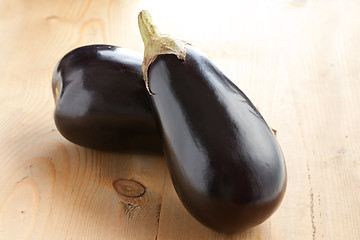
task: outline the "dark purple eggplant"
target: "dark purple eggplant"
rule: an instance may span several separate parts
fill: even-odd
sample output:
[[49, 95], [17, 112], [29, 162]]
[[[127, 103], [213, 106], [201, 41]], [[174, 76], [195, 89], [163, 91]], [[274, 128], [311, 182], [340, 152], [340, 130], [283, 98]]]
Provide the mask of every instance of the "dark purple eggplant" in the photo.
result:
[[52, 82], [52, 89], [56, 104], [54, 118], [57, 129], [67, 139], [75, 144], [90, 148], [111, 151], [128, 151], [161, 152], [161, 141], [154, 118], [152, 106], [144, 84], [141, 67], [142, 55], [129, 49], [106, 45], [89, 45], [72, 50], [59, 61], [54, 71]]
[[165, 155], [176, 192], [186, 209], [200, 222], [217, 231], [229, 233], [242, 231], [262, 223], [272, 215], [280, 205], [285, 192], [287, 179], [285, 162], [279, 145], [272, 131], [259, 112], [246, 95], [217, 68], [212, 61], [195, 48], [181, 41], [173, 39], [166, 35], [162, 35], [151, 22], [151, 17], [148, 12], [142, 11], [139, 15], [139, 28], [144, 41], [145, 49], [143, 68], [145, 79], [156, 113], [156, 118], [159, 124], [164, 144]]

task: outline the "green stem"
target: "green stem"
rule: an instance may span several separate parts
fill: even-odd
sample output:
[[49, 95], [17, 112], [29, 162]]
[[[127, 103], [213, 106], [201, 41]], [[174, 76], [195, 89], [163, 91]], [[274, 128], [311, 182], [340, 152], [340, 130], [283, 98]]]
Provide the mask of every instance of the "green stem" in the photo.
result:
[[149, 88], [148, 69], [151, 63], [154, 62], [157, 56], [164, 54], [173, 54], [177, 56], [181, 60], [185, 60], [186, 52], [185, 42], [171, 37], [167, 35], [161, 33], [158, 29], [152, 22], [152, 17], [148, 11], [143, 10], [139, 13], [138, 20], [139, 28], [144, 44], [145, 49], [144, 52], [144, 58], [142, 66], [145, 84], [148, 91], [151, 95], [153, 94]]
[[144, 11], [140, 12], [138, 21], [140, 33], [144, 43], [145, 47], [145, 48], [149, 48], [151, 44], [150, 42], [154, 39], [156, 39], [160, 37], [161, 35], [160, 31], [158, 29], [155, 25], [152, 24], [152, 18], [148, 11]]

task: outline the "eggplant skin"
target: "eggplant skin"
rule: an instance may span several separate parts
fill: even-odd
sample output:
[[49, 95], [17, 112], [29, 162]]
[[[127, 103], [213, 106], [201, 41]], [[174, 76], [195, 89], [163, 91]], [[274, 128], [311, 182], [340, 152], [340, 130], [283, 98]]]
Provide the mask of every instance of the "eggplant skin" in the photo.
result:
[[151, 103], [144, 84], [141, 66], [142, 60], [142, 55], [129, 49], [108, 45], [88, 45], [73, 50], [65, 55], [56, 65], [52, 79], [52, 89], [56, 105], [54, 116], [54, 120], [57, 128], [62, 135], [71, 142], [84, 147], [102, 150], [120, 152], [129, 151], [162, 153], [162, 144], [158, 132]]
[[149, 66], [149, 88], [155, 94], [151, 96], [163, 138], [165, 154], [174, 186], [179, 197], [186, 209], [198, 220], [205, 225], [217, 231], [228, 233], [243, 231], [261, 223], [271, 216], [281, 203], [285, 192], [287, 179], [285, 162], [279, 145], [271, 130], [261, 115], [244, 93], [223, 74], [208, 58], [195, 48], [187, 45], [185, 61], [180, 60], [174, 55], [169, 54], [161, 55]]

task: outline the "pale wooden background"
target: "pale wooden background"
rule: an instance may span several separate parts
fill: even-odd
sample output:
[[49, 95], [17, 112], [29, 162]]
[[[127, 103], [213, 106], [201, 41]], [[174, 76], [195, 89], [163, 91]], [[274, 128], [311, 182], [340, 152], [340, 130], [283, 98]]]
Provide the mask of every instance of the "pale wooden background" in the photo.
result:
[[[353, 0], [299, 0], [185, 1], [169, 6], [170, 1], [94, 0], [0, 0], [0, 239], [156, 239], [160, 240], [183, 239], [317, 239], [360, 239], [360, 233], [360, 55], [360, 2]], [[279, 210], [265, 223], [245, 233], [229, 236], [214, 232], [202, 226], [187, 213], [178, 200], [171, 183], [164, 159], [160, 156], [132, 155], [99, 152], [76, 146], [66, 141], [56, 129], [52, 118], [54, 106], [50, 88], [51, 75], [55, 64], [67, 51], [84, 44], [107, 43], [142, 51], [143, 47], [137, 27], [137, 13], [143, 9], [148, 9], [161, 30], [184, 39], [201, 49], [249, 96], [275, 130], [287, 161], [288, 173], [287, 194]], [[129, 199], [118, 194], [111, 184], [118, 179], [133, 179], [145, 185], [147, 191], [141, 198]]]

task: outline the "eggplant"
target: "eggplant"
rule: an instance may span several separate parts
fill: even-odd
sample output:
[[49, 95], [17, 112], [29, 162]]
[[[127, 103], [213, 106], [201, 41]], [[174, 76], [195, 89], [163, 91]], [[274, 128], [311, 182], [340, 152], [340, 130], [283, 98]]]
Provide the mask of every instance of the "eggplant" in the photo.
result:
[[152, 24], [151, 15], [146, 11], [142, 11], [138, 16], [140, 32], [144, 41], [145, 51], [143, 63], [144, 78], [154, 106], [163, 141], [165, 154], [174, 187], [181, 201], [190, 214], [207, 227], [220, 232], [231, 233], [244, 231], [265, 221], [277, 210], [285, 194], [287, 178], [285, 162], [281, 149], [272, 131], [258, 110], [244, 93], [216, 67], [214, 63], [196, 48], [184, 42], [160, 33], [156, 26]]
[[56, 65], [52, 79], [52, 90], [56, 105], [54, 119], [57, 129], [68, 140], [80, 146], [101, 150], [121, 152], [128, 151], [162, 153], [161, 139], [157, 129], [152, 106], [144, 84], [141, 66], [142, 60], [142, 54], [128, 49], [109, 45], [88, 45], [73, 50], [66, 54]]

